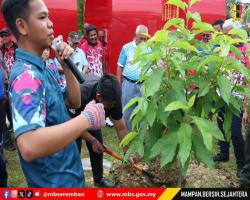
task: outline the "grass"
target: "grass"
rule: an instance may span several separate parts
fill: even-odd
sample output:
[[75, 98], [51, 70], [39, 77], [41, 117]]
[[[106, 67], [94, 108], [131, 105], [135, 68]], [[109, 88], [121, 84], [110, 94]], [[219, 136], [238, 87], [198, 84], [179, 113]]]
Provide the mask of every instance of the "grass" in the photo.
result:
[[[217, 166], [220, 170], [210, 170], [203, 166], [196, 169], [191, 168], [188, 173], [187, 182], [185, 187], [193, 187], [197, 188], [202, 187], [230, 187], [230, 182], [234, 183], [238, 183], [238, 179], [236, 176], [236, 164], [233, 151], [232, 145], [231, 144], [230, 153], [230, 158], [229, 162], [221, 163]], [[17, 151], [11, 152], [5, 150], [4, 154], [7, 161], [8, 161], [7, 166], [8, 176], [9, 174], [8, 183], [9, 187], [27, 187], [25, 179], [20, 166], [19, 159]], [[103, 138], [104, 144], [108, 147], [113, 148], [111, 149], [121, 155], [123, 155], [120, 146], [119, 148], [116, 132], [114, 128], [103, 128]], [[92, 175], [91, 171], [85, 171], [85, 177], [86, 187], [93, 187]], [[121, 163], [121, 162], [106, 154], [104, 154], [104, 158], [112, 162], [112, 166], [116, 166]], [[83, 147], [81, 153], [81, 157], [85, 158], [88, 157], [88, 151], [86, 147], [85, 142], [83, 142]], [[104, 170], [104, 175], [110, 179], [114, 178], [108, 172]], [[214, 143], [214, 155], [218, 150], [218, 146]], [[230, 181], [224, 181], [225, 177], [229, 177]]]

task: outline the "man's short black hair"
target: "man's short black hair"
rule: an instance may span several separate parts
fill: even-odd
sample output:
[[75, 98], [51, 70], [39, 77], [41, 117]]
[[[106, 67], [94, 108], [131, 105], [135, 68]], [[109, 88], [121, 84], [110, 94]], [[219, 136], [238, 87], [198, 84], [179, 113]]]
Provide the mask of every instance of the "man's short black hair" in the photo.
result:
[[86, 34], [89, 35], [89, 31], [90, 32], [94, 30], [97, 32], [97, 30], [96, 26], [95, 26], [91, 24], [86, 28]]
[[217, 20], [212, 24], [213, 26], [220, 25], [220, 28], [223, 29], [224, 20], [220, 19]]
[[29, 2], [32, 0], [3, 0], [1, 8], [2, 13], [7, 25], [17, 39], [18, 39], [19, 35], [19, 33], [16, 26], [16, 19], [18, 18], [22, 18], [27, 21], [30, 13], [30, 11]]
[[117, 103], [121, 102], [121, 88], [117, 78], [114, 76], [110, 74], [106, 74], [102, 76], [98, 82], [97, 89], [97, 91], [100, 95], [102, 99], [103, 100], [112, 103], [116, 104]]

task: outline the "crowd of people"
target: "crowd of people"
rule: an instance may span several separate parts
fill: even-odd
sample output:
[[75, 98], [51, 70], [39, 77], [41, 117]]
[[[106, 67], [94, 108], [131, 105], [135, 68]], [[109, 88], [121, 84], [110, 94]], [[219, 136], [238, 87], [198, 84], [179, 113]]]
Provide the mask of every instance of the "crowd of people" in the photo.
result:
[[[88, 148], [92, 169], [94, 185], [98, 187], [114, 187], [115, 183], [103, 176], [103, 153], [105, 149], [101, 129], [106, 123], [104, 119], [108, 119], [108, 125], [115, 126], [119, 142], [123, 139], [128, 131], [132, 130], [130, 117], [133, 107], [128, 108], [123, 114], [122, 109], [133, 97], [141, 96], [142, 82], [138, 82], [141, 72], [138, 62], [133, 62], [134, 54], [138, 45], [148, 39], [148, 28], [144, 25], [137, 25], [133, 40], [122, 47], [118, 61], [116, 77], [106, 73], [108, 65], [107, 58], [107, 48], [106, 33], [104, 29], [97, 29], [95, 25], [84, 23], [84, 34], [81, 39], [76, 31], [71, 31], [66, 39], [67, 43], [60, 37], [61, 42], [60, 49], [56, 49], [52, 44], [53, 36], [53, 24], [50, 20], [47, 7], [42, 0], [30, 1], [20, 0], [19, 4], [14, 4], [10, 1], [3, 1], [2, 12], [9, 29], [4, 27], [0, 32], [2, 43], [0, 54], [0, 187], [7, 187], [7, 179], [6, 162], [4, 158], [3, 149], [14, 151], [18, 149], [22, 168], [29, 187], [84, 187], [84, 175], [80, 157], [82, 141], [84, 139]], [[247, 132], [246, 144], [242, 135], [242, 120], [245, 126], [248, 122], [248, 104], [243, 105], [241, 117], [233, 116], [232, 123], [232, 141], [236, 160], [237, 172], [243, 187], [250, 187], [250, 128]], [[220, 152], [214, 158], [214, 162], [229, 161], [229, 153], [230, 141], [219, 141]], [[216, 31], [227, 33], [238, 25], [233, 22], [218, 20], [213, 25]], [[70, 57], [77, 68], [84, 78], [84, 83], [79, 84], [64, 60]], [[246, 54], [247, 44], [241, 44], [236, 47], [242, 52], [242, 63], [249, 66]], [[222, 130], [224, 111], [222, 108], [217, 121]], [[204, 43], [208, 42], [212, 33], [208, 32], [202, 34]], [[234, 74], [239, 77], [239, 84], [243, 84], [241, 74]], [[239, 94], [232, 94], [244, 101], [244, 97]], [[51, 52], [56, 56], [53, 60], [50, 56]], [[18, 42], [13, 42], [12, 33]], [[122, 149], [126, 153], [128, 146]], [[13, 132], [15, 141], [11, 138]]]

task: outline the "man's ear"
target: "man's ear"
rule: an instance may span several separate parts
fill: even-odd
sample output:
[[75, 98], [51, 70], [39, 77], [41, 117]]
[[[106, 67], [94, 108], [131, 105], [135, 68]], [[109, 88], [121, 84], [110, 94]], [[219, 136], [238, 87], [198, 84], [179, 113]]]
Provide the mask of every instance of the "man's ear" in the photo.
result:
[[17, 29], [20, 34], [20, 35], [24, 36], [28, 35], [28, 27], [27, 23], [24, 19], [20, 18], [17, 18], [16, 21], [16, 25]]

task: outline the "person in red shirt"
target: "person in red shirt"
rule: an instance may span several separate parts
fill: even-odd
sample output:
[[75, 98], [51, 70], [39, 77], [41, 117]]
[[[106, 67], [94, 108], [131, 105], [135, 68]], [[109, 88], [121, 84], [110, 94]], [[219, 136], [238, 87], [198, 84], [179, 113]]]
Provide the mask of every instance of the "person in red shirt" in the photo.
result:
[[98, 39], [97, 34], [97, 30], [95, 26], [93, 25], [89, 25], [86, 29], [86, 36], [87, 42], [83, 43], [80, 47], [84, 52], [89, 63], [89, 73], [100, 77], [104, 74], [105, 70], [105, 53], [102, 44]]

